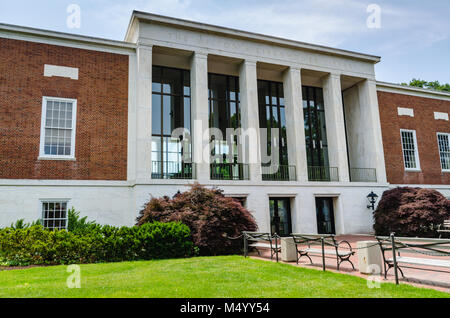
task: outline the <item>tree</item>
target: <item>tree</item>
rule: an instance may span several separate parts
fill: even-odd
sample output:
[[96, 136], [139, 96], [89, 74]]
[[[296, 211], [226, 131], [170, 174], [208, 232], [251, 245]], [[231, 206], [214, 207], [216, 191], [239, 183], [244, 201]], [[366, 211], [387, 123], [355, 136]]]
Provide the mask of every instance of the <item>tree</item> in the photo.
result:
[[418, 87], [427, 89], [431, 89], [435, 90], [440, 91], [450, 92], [450, 83], [442, 84], [438, 81], [429, 82], [424, 80], [416, 79], [415, 78], [411, 80], [409, 84], [405, 83], [403, 83], [400, 85]]
[[232, 254], [240, 252], [243, 246], [242, 239], [232, 239], [240, 236], [243, 231], [255, 231], [257, 227], [256, 223], [251, 213], [240, 204], [237, 200], [223, 195], [223, 191], [219, 189], [209, 189], [197, 184], [192, 185], [190, 190], [182, 193], [178, 193], [172, 198], [165, 196], [161, 198], [152, 198], [144, 207], [137, 219], [137, 225], [141, 225], [148, 222], [157, 221], [164, 222], [179, 221], [187, 225], [191, 231], [194, 243], [199, 248], [200, 255], [217, 255]]
[[388, 235], [393, 231], [397, 236], [422, 237], [436, 237], [436, 227], [445, 220], [450, 218], [450, 200], [446, 199], [441, 193], [435, 190], [431, 189], [404, 187], [399, 187], [384, 192], [376, 210], [374, 212], [374, 229], [377, 235]]

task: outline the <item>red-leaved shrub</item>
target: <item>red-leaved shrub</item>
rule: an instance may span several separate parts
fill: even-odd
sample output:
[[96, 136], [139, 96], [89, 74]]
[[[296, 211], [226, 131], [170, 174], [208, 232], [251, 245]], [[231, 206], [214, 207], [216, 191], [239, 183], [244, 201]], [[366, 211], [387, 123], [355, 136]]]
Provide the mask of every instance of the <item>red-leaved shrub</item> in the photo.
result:
[[237, 201], [232, 198], [223, 196], [223, 190], [217, 189], [209, 189], [195, 183], [188, 192], [178, 193], [172, 198], [166, 196], [161, 198], [152, 198], [144, 207], [137, 219], [137, 226], [148, 222], [157, 221], [164, 222], [179, 221], [185, 224], [190, 228], [192, 235], [194, 244], [199, 248], [200, 255], [221, 255], [239, 253], [243, 247], [242, 239], [230, 239], [230, 237], [237, 237], [242, 234], [242, 231], [255, 231], [257, 226], [252, 214]]
[[436, 237], [436, 227], [445, 220], [450, 218], [450, 200], [446, 199], [441, 193], [435, 190], [431, 189], [404, 187], [399, 187], [384, 192], [376, 210], [374, 212], [374, 230], [377, 235], [388, 235], [394, 231], [396, 236], [419, 237]]

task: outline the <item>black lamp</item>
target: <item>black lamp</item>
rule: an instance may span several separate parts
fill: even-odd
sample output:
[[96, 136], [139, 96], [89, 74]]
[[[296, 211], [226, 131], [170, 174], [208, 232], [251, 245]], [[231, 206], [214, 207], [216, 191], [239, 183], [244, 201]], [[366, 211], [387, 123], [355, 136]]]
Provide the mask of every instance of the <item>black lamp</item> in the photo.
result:
[[375, 207], [375, 203], [377, 200], [378, 196], [379, 195], [375, 194], [372, 190], [371, 193], [367, 195], [367, 198], [369, 202], [369, 206], [368, 204], [367, 208], [371, 208], [373, 211]]

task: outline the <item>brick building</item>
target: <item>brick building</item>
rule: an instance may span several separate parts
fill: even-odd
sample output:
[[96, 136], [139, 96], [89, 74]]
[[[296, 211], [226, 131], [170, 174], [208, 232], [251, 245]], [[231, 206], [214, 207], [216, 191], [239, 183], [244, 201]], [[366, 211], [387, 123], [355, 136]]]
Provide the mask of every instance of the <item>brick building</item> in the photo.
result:
[[371, 231], [372, 219], [366, 196], [372, 191], [380, 195], [390, 187], [408, 184], [435, 188], [450, 196], [449, 176], [450, 166], [448, 113], [450, 106], [450, 95], [375, 81], [374, 65], [380, 61], [380, 57], [134, 11], [124, 41], [115, 41], [0, 24], [0, 226], [8, 225], [21, 217], [30, 222], [40, 218], [48, 228], [65, 227], [67, 223], [67, 208], [74, 207], [90, 219], [113, 225], [132, 225], [143, 204], [153, 196], [172, 195], [189, 187], [194, 182], [223, 189], [225, 194], [239, 199], [253, 212], [261, 231], [271, 231], [286, 235], [292, 231], [311, 233], [366, 233]]

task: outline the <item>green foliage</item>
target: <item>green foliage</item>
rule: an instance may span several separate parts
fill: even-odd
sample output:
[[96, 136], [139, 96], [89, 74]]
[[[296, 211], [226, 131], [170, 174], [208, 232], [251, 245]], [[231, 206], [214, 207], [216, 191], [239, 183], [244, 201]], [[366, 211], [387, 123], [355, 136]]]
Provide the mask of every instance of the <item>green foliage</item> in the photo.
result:
[[80, 218], [80, 212], [76, 212], [74, 208], [72, 206], [72, 208], [68, 210], [68, 221], [67, 230], [70, 232], [82, 232], [91, 228], [95, 227], [96, 225], [95, 221], [87, 221], [87, 216]]
[[48, 230], [39, 225], [16, 229], [12, 228], [0, 229], [0, 263], [15, 266], [24, 266], [34, 264], [62, 264], [107, 262], [185, 257], [193, 255], [193, 245], [189, 228], [183, 224], [175, 222], [168, 223], [152, 222], [139, 227], [119, 227], [92, 225], [79, 232], [69, 232], [65, 230]]
[[20, 219], [13, 223], [12, 223], [10, 227], [14, 229], [23, 229], [28, 228], [35, 225], [41, 225], [41, 221], [39, 220], [34, 221], [31, 223], [25, 223], [25, 221], [24, 219]]
[[431, 89], [439, 91], [450, 92], [450, 83], [442, 84], [438, 81], [429, 82], [424, 80], [416, 79], [415, 78], [411, 80], [409, 84], [405, 83], [403, 83], [400, 85], [418, 87], [427, 89]]

